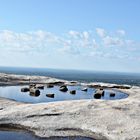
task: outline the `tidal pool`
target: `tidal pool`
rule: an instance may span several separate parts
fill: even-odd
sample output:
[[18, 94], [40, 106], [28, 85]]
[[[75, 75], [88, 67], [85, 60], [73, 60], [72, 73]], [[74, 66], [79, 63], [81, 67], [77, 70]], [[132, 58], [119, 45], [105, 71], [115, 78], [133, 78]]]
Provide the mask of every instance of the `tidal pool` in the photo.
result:
[[0, 131], [0, 140], [94, 140], [94, 139], [86, 137], [79, 136], [65, 137], [57, 137], [45, 138], [41, 138], [37, 137], [30, 133], [22, 131], [17, 131], [7, 130], [4, 130]]
[[[61, 101], [68, 100], [72, 100], [89, 99], [94, 99], [94, 96], [96, 89], [87, 87], [89, 88], [88, 89], [86, 92], [81, 90], [81, 89], [85, 88], [81, 86], [66, 86], [68, 87], [68, 91], [67, 92], [63, 92], [59, 90], [59, 86], [55, 86], [52, 88], [47, 88], [47, 86], [46, 85], [42, 91], [40, 88], [40, 95], [36, 96], [33, 95], [28, 92], [21, 92], [21, 88], [25, 87], [29, 87], [27, 86], [5, 86], [0, 87], [0, 97], [2, 97], [14, 100], [21, 102], [33, 103], [50, 102]], [[128, 95], [122, 92], [110, 89], [104, 89], [105, 93], [104, 92], [104, 96], [101, 97], [101, 99], [110, 100], [114, 100], [118, 99], [127, 98], [128, 96]], [[46, 94], [49, 94], [52, 93], [54, 94], [54, 98], [47, 97]], [[70, 94], [71, 89], [72, 90], [76, 90], [76, 94]], [[110, 93], [112, 92], [116, 94], [115, 95], [114, 97], [110, 97]]]

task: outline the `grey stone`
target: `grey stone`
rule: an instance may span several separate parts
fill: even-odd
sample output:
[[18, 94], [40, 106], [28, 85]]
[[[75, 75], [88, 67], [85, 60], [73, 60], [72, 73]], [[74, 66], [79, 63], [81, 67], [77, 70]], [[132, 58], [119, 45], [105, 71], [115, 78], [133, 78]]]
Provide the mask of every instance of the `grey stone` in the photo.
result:
[[66, 85], [61, 85], [63, 86], [60, 86], [59, 90], [63, 92], [69, 91], [68, 90], [68, 89]]
[[23, 87], [22, 89], [21, 87], [21, 92], [28, 92], [29, 90], [29, 88], [27, 87]]
[[71, 89], [70, 94], [76, 94], [76, 90], [72, 90]]
[[52, 93], [49, 93], [45, 95], [50, 98], [54, 98], [55, 94]]

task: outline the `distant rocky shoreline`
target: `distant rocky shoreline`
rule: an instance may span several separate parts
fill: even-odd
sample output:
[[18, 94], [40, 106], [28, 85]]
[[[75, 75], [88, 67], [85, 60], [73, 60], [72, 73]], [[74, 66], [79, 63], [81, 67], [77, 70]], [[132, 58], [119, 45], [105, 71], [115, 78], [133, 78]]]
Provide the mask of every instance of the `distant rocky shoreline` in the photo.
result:
[[11, 128], [16, 128], [25, 129], [35, 133], [34, 134], [41, 137], [64, 136], [84, 136], [89, 137], [100, 140], [140, 140], [140, 105], [140, 87], [137, 86], [121, 85], [105, 83], [79, 83], [75, 81], [68, 81], [49, 77], [41, 76], [31, 76], [8, 74], [0, 73], [0, 86], [26, 85], [32, 84], [34, 83], [39, 84], [70, 85], [76, 85], [80, 84], [99, 89], [102, 88], [113, 88], [129, 94], [129, 98], [114, 101], [108, 100], [97, 100], [93, 99], [72, 101], [67, 101], [47, 103], [32, 104], [22, 103], [2, 98], [0, 98], [0, 128], [5, 126]]

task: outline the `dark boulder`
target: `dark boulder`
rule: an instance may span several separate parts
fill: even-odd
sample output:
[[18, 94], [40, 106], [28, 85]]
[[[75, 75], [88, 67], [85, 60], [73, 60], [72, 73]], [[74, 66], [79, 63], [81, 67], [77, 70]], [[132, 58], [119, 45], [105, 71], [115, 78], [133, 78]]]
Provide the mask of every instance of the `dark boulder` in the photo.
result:
[[54, 98], [54, 95], [56, 94], [50, 93], [45, 95], [50, 98]]
[[66, 85], [61, 85], [63, 86], [60, 86], [59, 90], [63, 92], [69, 91], [68, 90], [68, 89]]
[[71, 89], [70, 94], [76, 94], [76, 90], [72, 90]]
[[95, 93], [94, 96], [95, 99], [100, 99], [102, 95], [103, 94]]
[[110, 97], [115, 97], [115, 93], [110, 93]]
[[27, 87], [23, 87], [25, 88], [21, 88], [21, 92], [28, 92], [29, 90], [29, 88]]

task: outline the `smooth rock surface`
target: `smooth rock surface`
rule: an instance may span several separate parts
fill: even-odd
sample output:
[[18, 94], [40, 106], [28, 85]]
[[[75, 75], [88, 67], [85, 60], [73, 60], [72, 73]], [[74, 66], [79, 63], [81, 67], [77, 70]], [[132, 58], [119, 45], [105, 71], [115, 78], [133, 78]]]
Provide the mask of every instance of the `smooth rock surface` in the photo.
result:
[[[86, 136], [97, 139], [106, 140], [140, 140], [140, 87], [132, 87], [129, 89], [118, 89], [129, 94], [128, 98], [119, 100], [94, 100], [96, 99], [90, 100], [68, 101], [47, 103], [31, 104], [21, 103], [6, 99], [0, 97], [0, 126], [7, 124], [8, 126], [12, 125], [29, 130], [35, 133], [35, 135], [42, 137], [59, 136], [72, 136], [77, 135]], [[44, 83], [56, 81], [58, 82], [59, 80], [48, 78], [48, 82], [43, 76], [43, 79], [40, 78], [41, 83], [44, 79]], [[16, 85], [21, 78], [16, 76]], [[106, 84], [109, 88], [112, 84]], [[105, 84], [100, 83], [101, 87]], [[17, 81], [17, 77], [19, 78]]]

